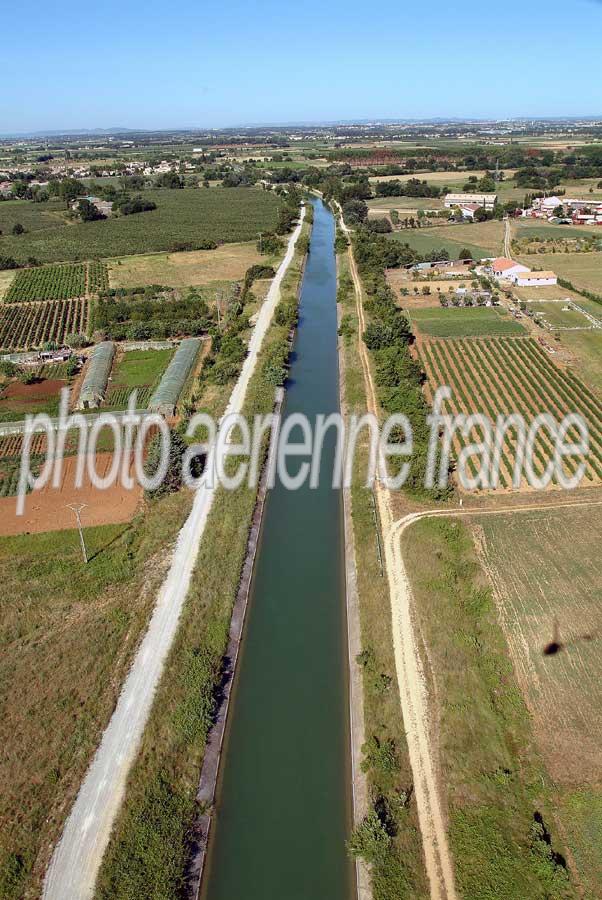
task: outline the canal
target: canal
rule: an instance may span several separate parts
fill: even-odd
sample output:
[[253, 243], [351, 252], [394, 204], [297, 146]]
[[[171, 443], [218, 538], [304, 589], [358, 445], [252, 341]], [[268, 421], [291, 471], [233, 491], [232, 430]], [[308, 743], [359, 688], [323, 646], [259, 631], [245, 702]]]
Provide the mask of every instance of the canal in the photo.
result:
[[[277, 481], [267, 500], [227, 732], [202, 893], [204, 900], [350, 900], [354, 890], [353, 872], [345, 851], [351, 819], [346, 625], [342, 509], [340, 492], [331, 488], [334, 434], [325, 442], [319, 487], [287, 491]], [[301, 412], [310, 417], [339, 411], [336, 302], [336, 271], [333, 215], [316, 199], [310, 250], [302, 284], [299, 326], [296, 336], [284, 415]], [[289, 460], [289, 472], [294, 473], [301, 460]], [[300, 439], [293, 430], [291, 440]]]

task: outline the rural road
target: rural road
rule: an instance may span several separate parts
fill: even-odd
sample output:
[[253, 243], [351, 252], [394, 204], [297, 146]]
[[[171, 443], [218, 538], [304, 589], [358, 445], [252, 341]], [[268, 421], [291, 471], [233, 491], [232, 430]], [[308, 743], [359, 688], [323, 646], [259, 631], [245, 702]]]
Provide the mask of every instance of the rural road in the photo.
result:
[[[169, 571], [160, 589], [148, 629], [137, 652], [113, 713], [82, 784], [48, 868], [43, 893], [44, 900], [87, 900], [93, 896], [95, 882], [110, 836], [112, 827], [123, 800], [127, 776], [136, 756], [164, 665], [175, 636], [181, 611], [186, 597], [216, 489], [202, 482], [196, 492], [191, 512], [178, 536]], [[292, 259], [305, 213], [303, 207], [300, 220], [289, 240], [285, 256], [277, 271], [258, 316], [239, 378], [232, 392], [225, 415], [242, 412], [246, 392], [257, 363], [258, 355], [278, 302], [281, 281]], [[211, 452], [206, 463], [209, 469], [214, 460]]]
[[505, 219], [504, 253], [504, 257], [510, 260], [511, 256], [511, 234], [510, 221], [509, 217]]

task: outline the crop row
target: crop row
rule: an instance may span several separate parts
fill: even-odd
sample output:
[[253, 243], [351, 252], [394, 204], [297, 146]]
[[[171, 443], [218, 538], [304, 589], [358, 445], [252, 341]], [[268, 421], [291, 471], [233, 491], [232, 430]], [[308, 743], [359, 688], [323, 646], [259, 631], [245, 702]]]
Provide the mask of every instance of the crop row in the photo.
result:
[[82, 297], [86, 294], [86, 279], [87, 265], [83, 263], [78, 263], [31, 268], [20, 270], [13, 281], [4, 302], [13, 303], [26, 302], [40, 300], [58, 300]]
[[96, 294], [108, 291], [109, 287], [108, 269], [105, 263], [95, 260], [88, 263], [88, 294]]
[[0, 306], [0, 347], [6, 350], [23, 350], [40, 348], [47, 342], [63, 343], [67, 335], [74, 333], [86, 333], [88, 325], [89, 303], [86, 299], [75, 299], [17, 305], [13, 304]]
[[[432, 391], [441, 384], [449, 384], [454, 394], [448, 411], [469, 413], [480, 412], [494, 422], [499, 414], [519, 413], [528, 424], [540, 413], [549, 412], [558, 420], [570, 413], [580, 413], [589, 424], [590, 448], [585, 476], [588, 481], [602, 479], [602, 430], [599, 425], [599, 404], [596, 397], [574, 376], [567, 377], [545, 354], [533, 339], [491, 338], [424, 341], [421, 350]], [[502, 449], [500, 483], [502, 487], [510, 486], [515, 459], [517, 435], [514, 428], [508, 432]], [[535, 444], [533, 463], [536, 474], [541, 475], [553, 453], [553, 441], [546, 431], [542, 429]], [[568, 475], [577, 470], [577, 461], [569, 458], [563, 462]], [[456, 436], [454, 447], [456, 454], [466, 443], [466, 437]], [[578, 439], [578, 431], [573, 427], [568, 433], [569, 439]], [[480, 435], [474, 430], [469, 439], [478, 440]]]

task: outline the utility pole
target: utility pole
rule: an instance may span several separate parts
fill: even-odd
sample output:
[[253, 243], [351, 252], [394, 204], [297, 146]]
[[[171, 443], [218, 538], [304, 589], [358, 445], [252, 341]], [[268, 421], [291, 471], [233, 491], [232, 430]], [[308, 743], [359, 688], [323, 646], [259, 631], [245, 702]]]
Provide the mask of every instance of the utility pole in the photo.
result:
[[73, 511], [76, 517], [77, 524], [84, 563], [89, 563], [83, 532], [81, 520], [81, 513], [83, 509], [87, 507], [87, 504], [68, 504], [67, 507]]

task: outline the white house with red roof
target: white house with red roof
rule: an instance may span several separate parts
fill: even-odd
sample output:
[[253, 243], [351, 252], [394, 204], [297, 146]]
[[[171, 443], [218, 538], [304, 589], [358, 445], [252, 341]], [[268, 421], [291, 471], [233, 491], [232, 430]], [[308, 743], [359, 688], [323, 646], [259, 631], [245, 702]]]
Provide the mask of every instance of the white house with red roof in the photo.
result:
[[521, 273], [530, 272], [529, 268], [508, 258], [501, 257], [493, 260], [490, 264], [494, 278], [499, 279], [506, 279], [510, 280]]

